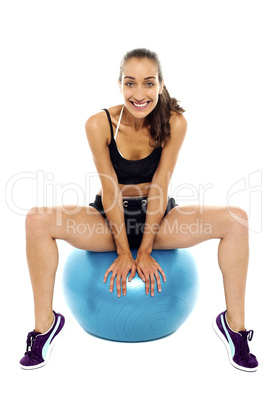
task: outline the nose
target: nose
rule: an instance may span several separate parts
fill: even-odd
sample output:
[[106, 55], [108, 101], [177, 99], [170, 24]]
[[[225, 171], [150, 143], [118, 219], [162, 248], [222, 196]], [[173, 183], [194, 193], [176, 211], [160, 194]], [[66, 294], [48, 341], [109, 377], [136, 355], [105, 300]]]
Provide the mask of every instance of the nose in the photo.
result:
[[142, 102], [145, 98], [145, 96], [143, 92], [142, 88], [138, 87], [140, 88], [137, 87], [134, 92], [133, 97], [136, 102]]
[[134, 96], [133, 99], [134, 101], [138, 103], [143, 103], [141, 102], [145, 100], [145, 97], [138, 96]]

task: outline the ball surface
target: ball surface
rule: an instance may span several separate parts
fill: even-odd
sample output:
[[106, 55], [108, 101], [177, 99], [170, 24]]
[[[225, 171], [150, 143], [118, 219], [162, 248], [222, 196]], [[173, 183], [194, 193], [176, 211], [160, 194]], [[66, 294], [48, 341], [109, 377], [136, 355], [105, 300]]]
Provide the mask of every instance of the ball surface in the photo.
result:
[[[103, 283], [104, 274], [118, 256], [116, 252], [94, 252], [75, 249], [68, 258], [64, 268], [63, 277], [63, 288], [68, 305], [72, 313], [78, 322], [85, 331], [95, 336], [111, 340], [125, 342], [136, 342], [154, 340], [170, 334], [176, 331], [188, 317], [192, 311], [196, 302], [198, 290], [198, 276], [195, 262], [190, 252], [186, 249], [158, 250], [153, 250], [151, 256], [157, 261], [164, 271], [166, 276], [166, 282], [161, 278], [162, 291], [158, 293], [156, 283], [154, 297], [145, 293], [145, 284], [139, 277], [137, 273], [131, 282], [127, 282], [127, 292], [125, 296], [118, 297], [115, 282], [113, 294], [109, 292], [110, 274], [106, 283]], [[136, 259], [137, 249], [131, 250], [133, 258]]]

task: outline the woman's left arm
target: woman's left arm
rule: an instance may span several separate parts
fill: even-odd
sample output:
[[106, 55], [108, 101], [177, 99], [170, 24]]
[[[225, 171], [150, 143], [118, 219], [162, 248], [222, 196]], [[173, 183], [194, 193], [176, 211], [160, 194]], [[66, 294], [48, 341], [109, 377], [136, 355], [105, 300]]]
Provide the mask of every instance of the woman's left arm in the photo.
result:
[[177, 161], [178, 155], [184, 139], [187, 127], [187, 122], [183, 115], [175, 115], [171, 115], [170, 123], [171, 137], [163, 148], [159, 164], [151, 183], [148, 198], [146, 218], [144, 231], [142, 241], [137, 254], [136, 260], [137, 272], [141, 279], [146, 282], [146, 293], [149, 294], [149, 286], [151, 280], [151, 295], [154, 296], [155, 280], [155, 276], [157, 281], [158, 291], [161, 291], [160, 278], [158, 271], [161, 273], [164, 281], [166, 280], [164, 272], [159, 265], [151, 255], [154, 240], [166, 209], [168, 200], [168, 188], [171, 177]]

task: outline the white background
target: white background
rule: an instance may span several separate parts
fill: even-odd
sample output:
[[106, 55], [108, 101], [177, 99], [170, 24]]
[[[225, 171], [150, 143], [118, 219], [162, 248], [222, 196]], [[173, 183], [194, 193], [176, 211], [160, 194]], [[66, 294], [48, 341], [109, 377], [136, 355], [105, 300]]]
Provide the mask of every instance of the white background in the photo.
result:
[[[266, 31], [265, 1], [214, 0], [156, 1], [41, 1], [1, 1], [0, 16], [1, 60], [1, 192], [6, 191], [6, 202], [2, 196], [1, 236], [2, 252], [1, 273], [1, 359], [4, 376], [1, 380], [1, 392], [5, 401], [34, 399], [39, 401], [73, 399], [77, 400], [152, 401], [237, 400], [254, 398], [257, 402], [266, 401], [266, 299], [266, 213], [266, 163], [264, 138], [267, 132], [266, 115]], [[224, 346], [214, 333], [210, 324], [213, 317], [225, 309], [221, 276], [217, 263], [217, 241], [211, 241], [190, 249], [198, 262], [201, 290], [197, 306], [188, 320], [174, 335], [155, 342], [136, 344], [113, 343], [91, 337], [80, 328], [69, 312], [62, 293], [61, 280], [64, 263], [72, 248], [59, 241], [60, 260], [56, 283], [54, 308], [67, 316], [68, 332], [54, 350], [48, 365], [40, 370], [25, 372], [17, 365], [24, 352], [27, 332], [33, 329], [33, 304], [25, 254], [24, 222], [26, 211], [34, 205], [72, 203], [89, 204], [100, 186], [96, 179], [86, 182], [89, 174], [95, 171], [83, 126], [88, 117], [103, 108], [123, 103], [117, 84], [120, 60], [126, 51], [138, 47], [146, 47], [159, 53], [163, 67], [165, 83], [171, 95], [180, 99], [188, 122], [188, 131], [170, 187], [170, 195], [179, 195], [177, 200], [180, 205], [204, 201], [205, 204], [238, 205], [246, 209], [250, 217], [250, 266], [247, 289], [247, 327], [256, 330], [250, 349], [259, 358], [260, 366], [258, 373], [244, 373], [234, 369], [229, 363]], [[201, 188], [207, 189], [202, 198]]]

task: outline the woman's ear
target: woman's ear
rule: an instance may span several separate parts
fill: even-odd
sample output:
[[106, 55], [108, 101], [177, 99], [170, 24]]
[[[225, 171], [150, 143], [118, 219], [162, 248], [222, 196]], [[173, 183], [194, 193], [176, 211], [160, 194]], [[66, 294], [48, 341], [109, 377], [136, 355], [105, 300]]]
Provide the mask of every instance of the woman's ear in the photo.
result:
[[120, 80], [118, 80], [118, 83], [121, 94], [122, 92], [122, 86]]
[[159, 94], [162, 94], [163, 89], [164, 85], [164, 81], [163, 79], [160, 87]]

